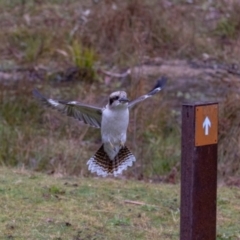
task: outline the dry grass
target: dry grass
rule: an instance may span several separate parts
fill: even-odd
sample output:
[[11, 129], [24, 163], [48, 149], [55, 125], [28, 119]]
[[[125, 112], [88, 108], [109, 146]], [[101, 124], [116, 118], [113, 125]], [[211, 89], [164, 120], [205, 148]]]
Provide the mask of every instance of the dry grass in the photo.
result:
[[66, 68], [75, 64], [70, 51], [74, 42], [91, 49], [97, 53], [99, 58], [102, 63], [127, 66], [140, 62], [143, 56], [159, 56], [167, 58], [181, 57], [201, 57], [203, 53], [210, 54], [213, 58], [236, 61], [240, 58], [237, 49], [239, 45], [239, 6], [237, 2], [229, 4], [222, 0], [216, 2], [202, 1], [192, 4], [187, 4], [183, 1], [170, 2], [153, 0], [147, 1], [134, 0], [130, 1], [111, 1], [103, 0], [95, 4], [89, 1], [67, 1], [63, 0], [58, 2], [54, 1], [11, 1], [11, 4], [1, 1], [1, 21], [0, 26], [2, 30], [0, 34], [1, 44], [1, 61], [9, 60], [13, 65], [18, 64], [31, 66], [44, 65], [55, 69]]
[[[138, 0], [126, 1], [103, 0], [96, 3], [89, 1], [54, 1], [0, 1], [0, 42], [0, 75], [9, 74], [6, 82], [0, 80], [0, 163], [8, 165], [25, 165], [37, 170], [59, 171], [70, 174], [88, 175], [85, 163], [98, 148], [100, 144], [100, 136], [98, 132], [58, 114], [39, 107], [33, 98], [31, 92], [34, 87], [39, 88], [45, 95], [63, 99], [73, 99], [88, 103], [96, 103], [103, 107], [107, 101], [106, 96], [115, 89], [123, 89], [130, 93], [131, 99], [149, 90], [158, 76], [151, 76], [147, 79], [141, 76], [137, 79], [128, 78], [121, 81], [113, 79], [110, 82], [97, 71], [99, 66], [107, 69], [129, 67], [142, 63], [145, 57], [180, 58], [201, 58], [206, 53], [214, 63], [221, 61], [231, 64], [239, 64], [240, 55], [239, 46], [239, 2], [219, 0], [214, 2], [202, 0], [189, 4], [184, 1], [142, 1]], [[180, 157], [180, 139], [179, 102], [188, 99], [206, 100], [205, 95], [210, 95], [209, 90], [202, 90], [201, 80], [191, 88], [186, 90], [179, 80], [169, 80], [169, 87], [179, 83], [179, 88], [170, 88], [153, 99], [147, 101], [132, 111], [129, 131], [128, 144], [138, 160], [134, 168], [128, 170], [127, 175], [137, 178], [148, 177], [160, 179], [164, 175], [177, 168]], [[228, 164], [227, 175], [239, 173], [238, 135], [238, 117], [224, 117], [230, 103], [232, 112], [238, 114], [237, 102], [239, 94], [231, 94], [223, 101], [220, 134], [220, 171]], [[20, 80], [13, 80], [13, 74], [23, 73]], [[214, 84], [220, 86], [218, 78]]]
[[[219, 133], [220, 131], [219, 138], [219, 173], [224, 177], [235, 176], [239, 176], [240, 172], [239, 157], [240, 159], [240, 148], [239, 150], [240, 142], [240, 124], [239, 120], [240, 118], [240, 107], [238, 103], [240, 99], [239, 93], [235, 92], [230, 92], [227, 97], [222, 106], [220, 114], [220, 126]], [[238, 84], [239, 86], [238, 82], [235, 82], [237, 88]]]

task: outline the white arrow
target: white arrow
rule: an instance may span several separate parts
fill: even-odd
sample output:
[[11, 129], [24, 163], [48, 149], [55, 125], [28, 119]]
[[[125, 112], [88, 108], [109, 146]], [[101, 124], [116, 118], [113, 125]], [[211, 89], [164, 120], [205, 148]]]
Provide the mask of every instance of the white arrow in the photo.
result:
[[209, 127], [211, 127], [211, 123], [208, 117], [209, 116], [207, 116], [204, 121], [203, 123], [203, 127], [205, 130], [205, 135], [208, 135], [209, 133]]

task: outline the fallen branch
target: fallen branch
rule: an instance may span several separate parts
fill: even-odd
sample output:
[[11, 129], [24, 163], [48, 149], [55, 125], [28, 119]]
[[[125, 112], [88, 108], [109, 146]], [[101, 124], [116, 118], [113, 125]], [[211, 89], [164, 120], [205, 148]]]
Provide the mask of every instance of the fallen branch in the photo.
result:
[[125, 72], [121, 74], [119, 73], [115, 73], [103, 70], [104, 69], [100, 69], [100, 71], [107, 75], [111, 77], [121, 78], [125, 78], [127, 76], [131, 74], [131, 69], [129, 69]]
[[131, 204], [143, 206], [147, 206], [156, 208], [156, 206], [147, 204], [143, 202], [128, 200], [124, 200], [124, 203], [129, 204]]

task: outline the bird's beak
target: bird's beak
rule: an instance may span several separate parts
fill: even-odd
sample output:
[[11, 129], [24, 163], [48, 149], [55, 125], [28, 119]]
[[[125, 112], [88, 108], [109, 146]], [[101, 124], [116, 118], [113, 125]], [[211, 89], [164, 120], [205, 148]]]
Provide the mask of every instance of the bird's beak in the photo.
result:
[[120, 98], [119, 101], [120, 102], [124, 103], [129, 102], [129, 99], [125, 98]]

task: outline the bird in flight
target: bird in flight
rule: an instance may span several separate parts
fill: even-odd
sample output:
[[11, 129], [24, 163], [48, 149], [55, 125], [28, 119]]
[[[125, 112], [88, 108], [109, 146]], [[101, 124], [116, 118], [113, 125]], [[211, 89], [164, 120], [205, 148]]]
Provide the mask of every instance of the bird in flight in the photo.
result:
[[125, 145], [127, 134], [127, 130], [129, 122], [129, 110], [135, 106], [138, 103], [154, 95], [162, 90], [167, 80], [164, 76], [157, 81], [157, 82], [153, 89], [146, 94], [139, 97], [130, 102], [125, 91], [117, 91], [110, 94], [108, 103], [105, 107], [101, 108], [88, 105], [75, 101], [62, 101], [44, 97], [40, 92], [35, 89], [33, 91], [33, 95], [44, 104], [58, 110], [63, 113], [93, 127], [100, 128], [101, 130], [102, 145], [98, 151], [87, 161], [88, 168], [92, 173], [96, 173], [97, 175], [105, 177], [109, 175], [118, 176], [125, 170], [132, 165], [136, 158]]

